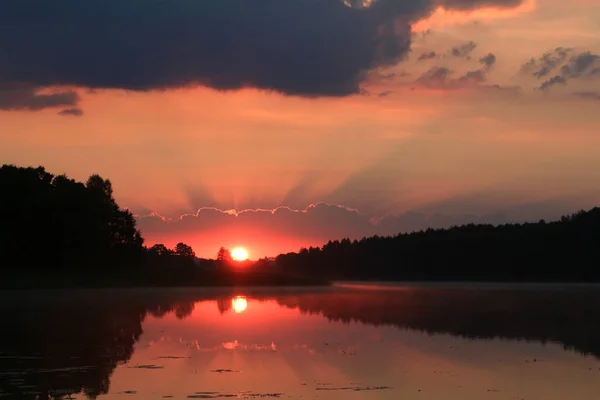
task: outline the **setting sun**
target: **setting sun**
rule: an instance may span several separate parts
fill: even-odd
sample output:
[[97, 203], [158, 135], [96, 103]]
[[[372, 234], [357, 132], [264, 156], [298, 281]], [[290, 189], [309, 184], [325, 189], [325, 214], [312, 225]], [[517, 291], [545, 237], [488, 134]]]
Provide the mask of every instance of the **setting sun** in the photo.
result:
[[248, 259], [248, 252], [243, 248], [239, 247], [232, 250], [231, 255], [232, 259], [238, 261], [244, 261]]

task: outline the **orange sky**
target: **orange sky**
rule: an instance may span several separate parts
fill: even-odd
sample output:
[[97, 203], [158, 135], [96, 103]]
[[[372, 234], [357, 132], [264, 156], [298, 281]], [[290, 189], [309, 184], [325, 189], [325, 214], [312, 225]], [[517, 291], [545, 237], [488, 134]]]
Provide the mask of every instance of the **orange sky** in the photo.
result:
[[[474, 221], [504, 222], [550, 218], [598, 204], [600, 175], [600, 94], [600, 74], [588, 72], [568, 77], [568, 83], [540, 91], [541, 80], [520, 70], [523, 64], [559, 47], [573, 48], [570, 58], [588, 51], [600, 55], [600, 6], [592, 1], [530, 0], [513, 9], [486, 9], [464, 12], [437, 10], [432, 16], [413, 23], [412, 49], [406, 60], [384, 70], [375, 71], [361, 84], [364, 93], [339, 97], [305, 98], [251, 89], [221, 91], [200, 87], [155, 91], [89, 90], [76, 86], [84, 116], [61, 116], [51, 107], [40, 110], [2, 110], [2, 93], [0, 89], [0, 161], [22, 165], [44, 165], [49, 171], [82, 180], [94, 172], [112, 180], [117, 201], [135, 213], [148, 244], [189, 242], [200, 256], [213, 257], [220, 246], [245, 246], [253, 258], [319, 244], [331, 238], [354, 237]], [[454, 71], [443, 82], [418, 79], [435, 66]], [[472, 41], [477, 46], [464, 56], [453, 56], [451, 49]], [[459, 79], [469, 71], [482, 71], [486, 79], [475, 82]], [[485, 72], [479, 59], [492, 52], [497, 61]], [[435, 57], [419, 61], [421, 55], [434, 51]]]

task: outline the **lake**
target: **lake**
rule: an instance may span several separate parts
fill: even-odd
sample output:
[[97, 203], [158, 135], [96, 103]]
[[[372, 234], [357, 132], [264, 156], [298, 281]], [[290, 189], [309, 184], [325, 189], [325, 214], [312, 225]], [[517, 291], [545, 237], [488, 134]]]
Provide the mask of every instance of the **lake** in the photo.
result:
[[177, 289], [129, 289], [10, 291], [0, 292], [0, 396], [22, 399], [98, 398], [103, 399], [224, 399], [228, 398], [255, 399], [474, 399], [596, 399], [600, 393], [600, 290], [599, 286], [434, 284], [412, 285], [347, 284], [321, 288]]

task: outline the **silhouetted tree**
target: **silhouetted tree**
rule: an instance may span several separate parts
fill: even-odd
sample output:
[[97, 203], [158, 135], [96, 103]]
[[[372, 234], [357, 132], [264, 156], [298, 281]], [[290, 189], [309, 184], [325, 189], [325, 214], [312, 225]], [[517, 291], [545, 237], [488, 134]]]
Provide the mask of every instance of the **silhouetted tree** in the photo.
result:
[[231, 254], [229, 250], [224, 247], [221, 247], [218, 252], [217, 255], [217, 259], [220, 263], [227, 264], [231, 262], [232, 260]]
[[185, 244], [180, 242], [176, 245], [175, 250], [175, 255], [181, 257], [182, 257], [193, 260], [195, 257], [195, 253], [192, 248], [191, 246]]
[[121, 209], [113, 198], [111, 182], [93, 174], [85, 184], [70, 179], [64, 175], [55, 176], [45, 171], [44, 167], [24, 168], [4, 164], [0, 169], [0, 185], [2, 192], [0, 199], [0, 207], [5, 213], [2, 226], [6, 239], [0, 242], [0, 250], [5, 257], [16, 261], [2, 263], [2, 269], [21, 270], [28, 268], [43, 269], [81, 269], [86, 267], [111, 268], [139, 265], [141, 261], [143, 241], [133, 216], [128, 210]]
[[[149, 268], [170, 268], [170, 274], [174, 274], [173, 268], [179, 268], [179, 272], [182, 273], [182, 268], [186, 268], [189, 269], [195, 267], [195, 253], [191, 246], [185, 244], [180, 242], [176, 245], [175, 249], [170, 249], [162, 244], [156, 244], [146, 250], [146, 261]], [[187, 271], [186, 273], [189, 278], [191, 272]]]
[[168, 257], [173, 255], [173, 251], [169, 249], [163, 244], [156, 244], [152, 246], [152, 247], [148, 249], [148, 253], [154, 256], [161, 257]]

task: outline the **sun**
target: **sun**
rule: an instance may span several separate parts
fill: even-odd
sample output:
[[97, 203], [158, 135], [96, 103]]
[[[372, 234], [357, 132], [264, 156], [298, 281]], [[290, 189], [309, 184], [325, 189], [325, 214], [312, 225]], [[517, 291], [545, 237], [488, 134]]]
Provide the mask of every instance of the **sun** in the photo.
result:
[[239, 247], [232, 250], [231, 255], [232, 259], [236, 261], [244, 261], [248, 259], [248, 253], [244, 248], [240, 247]]

